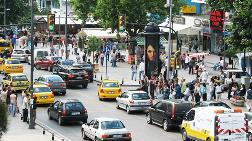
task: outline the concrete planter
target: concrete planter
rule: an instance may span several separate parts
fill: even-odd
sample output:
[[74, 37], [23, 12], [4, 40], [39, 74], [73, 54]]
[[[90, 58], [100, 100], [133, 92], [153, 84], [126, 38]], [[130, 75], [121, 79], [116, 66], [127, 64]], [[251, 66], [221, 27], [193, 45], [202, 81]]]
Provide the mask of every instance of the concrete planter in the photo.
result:
[[243, 107], [245, 102], [245, 100], [241, 99], [243, 100], [238, 100], [234, 98], [230, 98], [231, 105], [232, 103], [233, 105]]

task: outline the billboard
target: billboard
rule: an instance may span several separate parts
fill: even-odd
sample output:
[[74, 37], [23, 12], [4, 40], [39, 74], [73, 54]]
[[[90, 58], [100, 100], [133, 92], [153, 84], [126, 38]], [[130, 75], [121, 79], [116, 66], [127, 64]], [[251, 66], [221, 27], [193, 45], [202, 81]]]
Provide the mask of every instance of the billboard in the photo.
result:
[[224, 23], [224, 16], [225, 12], [222, 10], [212, 10], [210, 16], [210, 26], [211, 30], [216, 30], [223, 31]]
[[191, 0], [191, 2], [198, 3], [206, 3], [205, 0]]
[[161, 70], [161, 66], [162, 64], [159, 56], [160, 36], [158, 35], [146, 35], [145, 38], [145, 75], [148, 76], [149, 79], [152, 75], [157, 76], [159, 75]]

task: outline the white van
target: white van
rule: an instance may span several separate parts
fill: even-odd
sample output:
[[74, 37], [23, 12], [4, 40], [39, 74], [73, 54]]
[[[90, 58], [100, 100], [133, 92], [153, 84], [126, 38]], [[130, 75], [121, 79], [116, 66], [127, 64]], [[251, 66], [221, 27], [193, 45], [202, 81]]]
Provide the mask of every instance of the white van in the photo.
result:
[[[34, 61], [41, 59], [44, 57], [49, 56], [50, 52], [48, 49], [35, 49], [34, 52]], [[31, 64], [31, 56], [29, 56], [28, 59], [28, 64]]]
[[246, 141], [247, 139], [248, 127], [248, 123], [247, 114], [243, 113], [241, 109], [240, 108], [234, 109], [229, 109], [222, 107], [198, 107], [190, 110], [185, 116], [181, 126], [182, 135], [183, 141], [186, 141], [191, 139], [195, 140], [210, 141]]

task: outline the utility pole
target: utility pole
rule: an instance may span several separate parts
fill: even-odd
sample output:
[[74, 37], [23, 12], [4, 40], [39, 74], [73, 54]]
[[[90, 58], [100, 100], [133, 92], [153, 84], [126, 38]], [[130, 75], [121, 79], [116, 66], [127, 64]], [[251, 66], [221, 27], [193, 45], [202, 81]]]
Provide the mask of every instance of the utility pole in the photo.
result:
[[65, 51], [66, 59], [68, 59], [67, 46], [68, 45], [67, 40], [67, 15], [68, 17], [67, 12], [67, 0], [65, 1], [66, 7], [66, 11], [65, 24]]
[[[34, 30], [34, 19], [33, 6], [34, 2], [35, 1], [31, 0], [31, 74], [30, 81], [31, 83], [30, 88], [31, 98], [31, 102], [32, 104], [34, 100], [33, 95], [33, 80], [34, 64], [34, 46], [33, 42]], [[30, 105], [30, 114], [29, 129], [35, 129], [35, 124], [36, 112], [35, 108], [32, 107], [35, 105], [31, 104]]]
[[60, 34], [61, 30], [60, 19], [60, 13], [59, 16], [59, 32], [58, 30], [59, 34], [59, 49], [61, 48], [60, 41], [61, 43], [61, 38]]
[[169, 9], [168, 8], [169, 12], [169, 29], [168, 44], [168, 52], [166, 52], [166, 56], [168, 57], [167, 68], [166, 67], [167, 71], [167, 74], [166, 75], [168, 81], [170, 78], [170, 73], [169, 75], [170, 71], [170, 65], [171, 51], [171, 28], [172, 24], [171, 26], [172, 22], [172, 7], [173, 3], [172, 5], [172, 0], [167, 0], [167, 4], [166, 4]]
[[4, 0], [4, 35], [6, 38], [6, 0]]

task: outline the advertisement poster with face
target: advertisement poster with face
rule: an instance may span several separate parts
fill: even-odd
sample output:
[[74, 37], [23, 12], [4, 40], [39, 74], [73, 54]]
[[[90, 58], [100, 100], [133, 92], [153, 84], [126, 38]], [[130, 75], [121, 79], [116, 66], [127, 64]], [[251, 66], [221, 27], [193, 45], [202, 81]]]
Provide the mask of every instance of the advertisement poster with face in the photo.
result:
[[154, 76], [158, 76], [161, 70], [161, 66], [160, 63], [161, 61], [159, 57], [159, 36], [155, 35], [151, 36], [152, 35], [149, 35], [145, 37], [145, 75], [149, 77], [149, 78], [154, 75]]

